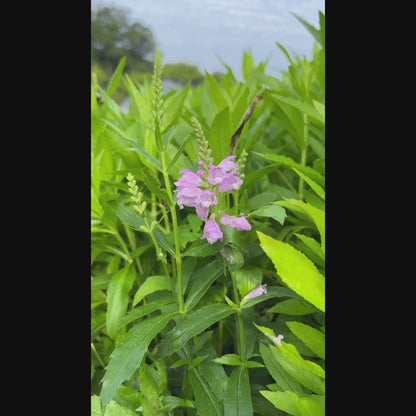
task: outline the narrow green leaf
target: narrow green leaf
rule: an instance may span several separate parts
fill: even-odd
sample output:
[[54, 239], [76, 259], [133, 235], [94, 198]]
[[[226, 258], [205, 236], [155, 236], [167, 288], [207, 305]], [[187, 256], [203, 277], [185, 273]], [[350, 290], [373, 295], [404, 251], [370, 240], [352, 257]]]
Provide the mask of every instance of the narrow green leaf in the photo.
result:
[[104, 416], [137, 416], [137, 413], [130, 409], [126, 407], [121, 405], [115, 401], [111, 401], [106, 407], [105, 409]]
[[286, 324], [290, 329], [307, 347], [321, 358], [325, 360], [325, 334], [317, 329], [305, 324], [298, 322], [286, 322]]
[[162, 416], [166, 414], [163, 410], [162, 404], [160, 403], [158, 391], [156, 383], [151, 373], [152, 369], [148, 364], [142, 364], [139, 371], [139, 378], [140, 390], [142, 394], [142, 406], [144, 415], [155, 416]]
[[310, 203], [306, 203], [300, 200], [290, 199], [284, 198], [284, 201], [279, 201], [275, 203], [284, 207], [302, 212], [308, 215], [312, 219], [316, 226], [320, 234], [321, 238], [321, 247], [324, 254], [325, 254], [325, 212], [317, 208]]
[[218, 260], [214, 260], [201, 268], [200, 268], [193, 274], [195, 275], [190, 286], [189, 293], [186, 298], [185, 303], [185, 308], [188, 312], [195, 306], [204, 295], [211, 286], [214, 281], [223, 273], [223, 268]]
[[100, 399], [98, 396], [94, 395], [92, 395], [91, 398], [91, 416], [102, 416], [101, 405]]
[[325, 123], [325, 120], [321, 113], [322, 112], [317, 111], [316, 107], [309, 104], [301, 101], [297, 99], [277, 94], [272, 94], [273, 98], [278, 101], [289, 105], [301, 111], [323, 124]]
[[288, 299], [278, 303], [267, 311], [269, 312], [282, 314], [293, 315], [304, 315], [316, 312], [316, 309], [302, 300], [296, 299]]
[[297, 236], [297, 237], [305, 243], [307, 247], [309, 247], [319, 258], [325, 262], [325, 255], [322, 250], [321, 246], [314, 238], [306, 236], [302, 234], [296, 233], [293, 234]]
[[325, 390], [325, 371], [317, 364], [302, 357], [296, 349], [294, 345], [286, 343], [283, 340], [280, 347], [274, 346], [271, 349], [273, 355], [285, 371], [298, 381], [301, 384], [315, 393], [320, 394], [324, 394]]
[[182, 142], [180, 146], [175, 155], [169, 164], [169, 165], [166, 170], [168, 172], [173, 168], [176, 162], [181, 155], [184, 154], [184, 150], [186, 146], [190, 140], [193, 136], [192, 134], [188, 134], [188, 135]]
[[291, 13], [307, 30], [314, 38], [316, 41], [322, 45], [321, 33], [317, 29], [300, 17], [294, 13]]
[[173, 289], [172, 285], [172, 281], [169, 277], [165, 276], [161, 276], [155, 275], [157, 276], [150, 276], [146, 278], [146, 279], [140, 286], [136, 293], [135, 293], [132, 306], [136, 306], [143, 298], [151, 293], [158, 291], [165, 290], [172, 291]]
[[311, 261], [302, 253], [290, 245], [274, 239], [260, 232], [257, 232], [260, 242], [261, 247], [272, 261], [278, 274], [287, 285], [306, 300], [311, 303], [319, 309], [325, 312], [325, 278], [319, 272]]
[[303, 393], [303, 389], [297, 380], [287, 373], [273, 355], [272, 350], [275, 347], [271, 345], [267, 346], [260, 342], [259, 347], [260, 353], [264, 363], [268, 371], [273, 378], [276, 382], [279, 387], [285, 391], [290, 391], [299, 393]]
[[210, 387], [203, 377], [201, 375], [196, 368], [195, 368], [188, 372], [189, 380], [193, 390], [195, 397], [195, 404], [198, 411], [200, 415], [209, 416], [223, 416], [223, 410], [221, 404], [212, 392]]
[[248, 293], [262, 283], [262, 270], [256, 266], [250, 265], [246, 265], [240, 268], [235, 271], [235, 275], [237, 287], [239, 292], [242, 297], [246, 296]]
[[249, 378], [249, 374], [247, 368], [241, 367], [237, 367], [232, 372], [229, 379], [224, 400], [224, 416], [253, 416], [253, 410], [251, 398], [251, 391]]
[[190, 313], [185, 319], [177, 324], [166, 336], [159, 346], [157, 356], [161, 358], [168, 356], [175, 352], [184, 346], [188, 340], [202, 332], [218, 321], [227, 317], [235, 312], [235, 310], [224, 304], [211, 304], [202, 307], [194, 312]]
[[281, 164], [288, 167], [297, 169], [310, 178], [320, 186], [325, 186], [325, 178], [321, 175], [314, 169], [308, 166], [304, 166], [296, 162], [292, 158], [280, 155], [270, 154], [264, 154], [251, 151], [252, 154], [266, 160]]
[[140, 365], [144, 355], [153, 339], [167, 324], [171, 319], [178, 315], [178, 311], [169, 313], [149, 318], [140, 322], [129, 330], [119, 344], [118, 343], [111, 355], [105, 374], [102, 380], [102, 389], [100, 395], [101, 400], [105, 404], [109, 403], [122, 382], [129, 379], [134, 372]]
[[248, 300], [247, 302], [241, 305], [242, 309], [250, 308], [258, 303], [262, 302], [269, 299], [277, 297], [290, 297], [299, 298], [301, 297], [291, 289], [287, 287], [279, 286], [272, 286], [267, 288], [267, 294], [262, 295], [256, 298]]
[[[278, 205], [266, 205], [254, 211], [250, 212], [250, 216], [254, 216], [267, 217], [272, 218], [279, 222], [282, 226], [283, 225], [286, 217], [286, 210], [282, 207]], [[277, 210], [276, 207], [281, 207]]]
[[218, 252], [222, 249], [223, 245], [219, 240], [213, 244], [209, 244], [206, 239], [198, 239], [189, 246], [187, 250], [183, 253], [182, 257], [204, 257], [212, 255]]
[[229, 149], [232, 135], [231, 126], [229, 107], [225, 107], [220, 111], [216, 114], [207, 137], [210, 149], [212, 149], [212, 155], [211, 155], [214, 159], [215, 164], [220, 163], [225, 157], [229, 155]]
[[299, 176], [303, 178], [317, 195], [325, 201], [325, 190], [322, 188], [311, 179], [307, 176], [305, 175], [295, 168], [292, 168]]
[[236, 354], [226, 354], [224, 355], [216, 358], [212, 360], [214, 362], [219, 364], [228, 365], [239, 366], [242, 364], [242, 360], [240, 356]]
[[260, 394], [261, 394], [268, 400], [278, 409], [283, 411], [290, 415], [297, 416], [303, 416], [300, 411], [296, 404], [296, 398], [297, 398], [296, 394], [290, 391], [275, 392], [260, 390]]
[[[132, 209], [121, 202], [118, 206], [116, 213], [117, 217], [124, 223], [130, 227], [136, 230], [141, 231], [140, 227], [146, 225], [144, 221], [137, 212]], [[165, 236], [158, 230], [154, 228], [153, 233], [160, 248], [161, 248], [169, 252], [170, 254], [175, 255], [175, 251], [171, 244], [167, 240]]]
[[215, 79], [206, 71], [205, 70], [206, 79], [205, 77], [205, 82], [207, 82], [209, 93], [211, 100], [214, 104], [216, 109], [216, 113], [217, 113], [224, 109], [228, 104], [223, 94], [223, 90], [220, 87]]
[[134, 266], [131, 264], [123, 268], [113, 275], [107, 290], [107, 305], [108, 303], [106, 318], [106, 323], [107, 333], [110, 338], [114, 338], [120, 326], [120, 322], [127, 310], [129, 299], [129, 292], [134, 282], [136, 276]]
[[121, 58], [116, 69], [111, 78], [109, 84], [107, 88], [107, 95], [111, 97], [113, 95], [117, 88], [119, 84], [121, 79], [122, 73], [124, 69], [126, 61], [126, 56], [122, 58]]

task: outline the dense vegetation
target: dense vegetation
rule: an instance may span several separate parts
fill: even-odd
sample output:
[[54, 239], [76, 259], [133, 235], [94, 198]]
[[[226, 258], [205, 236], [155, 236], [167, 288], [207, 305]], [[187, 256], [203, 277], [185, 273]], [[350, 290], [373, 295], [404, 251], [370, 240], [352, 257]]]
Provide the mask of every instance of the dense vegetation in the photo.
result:
[[[325, 414], [325, 59], [325, 17], [320, 13], [320, 30], [298, 19], [316, 40], [312, 60], [289, 54], [282, 44], [275, 44], [288, 58], [288, 70], [276, 77], [266, 73], [266, 62], [255, 64], [250, 53], [244, 53], [242, 69], [243, 81], [238, 81], [230, 69], [219, 81], [209, 73], [195, 89], [190, 84], [163, 95], [161, 83], [163, 57], [156, 51], [151, 82], [135, 83], [125, 69], [126, 59], [121, 57], [106, 89], [94, 77], [91, 89], [91, 415], [113, 415], [272, 416], [277, 415], [320, 416]], [[121, 85], [125, 88], [131, 100], [128, 114], [123, 113], [112, 97]]]

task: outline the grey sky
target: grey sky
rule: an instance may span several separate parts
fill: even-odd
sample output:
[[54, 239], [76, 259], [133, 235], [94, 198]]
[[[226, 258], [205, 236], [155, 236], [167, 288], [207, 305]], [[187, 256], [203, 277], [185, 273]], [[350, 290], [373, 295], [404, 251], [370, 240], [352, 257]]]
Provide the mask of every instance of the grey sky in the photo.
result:
[[132, 18], [136, 19], [152, 29], [158, 46], [161, 50], [163, 63], [187, 62], [198, 66], [202, 72], [205, 68], [209, 73], [225, 70], [220, 59], [230, 66], [236, 76], [241, 79], [241, 67], [243, 51], [251, 49], [256, 64], [270, 57], [266, 72], [276, 76], [279, 70], [287, 69], [288, 63], [286, 58], [276, 45], [276, 41], [280, 43], [288, 50], [310, 59], [314, 42], [313, 38], [291, 13], [295, 14], [319, 29], [318, 11], [325, 13], [325, 0], [119, 0], [113, 1], [91, 0], [92, 8], [99, 4], [114, 5], [132, 10]]

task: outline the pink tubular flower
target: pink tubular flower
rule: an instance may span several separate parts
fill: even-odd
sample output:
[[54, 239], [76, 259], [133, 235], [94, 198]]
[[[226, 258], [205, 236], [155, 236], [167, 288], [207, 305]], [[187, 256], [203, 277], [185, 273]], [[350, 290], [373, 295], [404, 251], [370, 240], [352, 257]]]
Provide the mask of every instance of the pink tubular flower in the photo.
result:
[[202, 220], [205, 221], [207, 220], [209, 211], [209, 207], [205, 207], [197, 205], [196, 208], [195, 206], [197, 216]]
[[206, 223], [204, 227], [204, 233], [201, 238], [201, 239], [205, 239], [206, 238], [209, 244], [213, 244], [214, 243], [218, 240], [223, 241], [223, 234], [219, 226], [216, 222], [214, 217], [212, 215], [211, 217]]
[[182, 186], [178, 186], [177, 195], [178, 199], [177, 203], [181, 209], [185, 206], [192, 207], [196, 207], [198, 204], [200, 196], [202, 192], [199, 188], [194, 185], [190, 184], [186, 184]]
[[210, 165], [209, 167], [209, 171], [208, 180], [212, 185], [216, 185], [222, 182], [223, 179], [226, 174], [226, 173], [222, 168], [214, 166], [215, 165]]
[[225, 174], [218, 188], [218, 192], [223, 193], [223, 192], [227, 192], [233, 190], [237, 190], [239, 186], [244, 182], [237, 176], [238, 172], [231, 172]]
[[229, 161], [237, 156], [233, 155], [230, 155], [232, 156], [228, 156], [221, 161], [218, 165], [218, 167], [222, 169], [224, 172], [228, 172], [234, 170], [236, 170], [238, 166], [238, 164], [234, 162]]
[[249, 222], [246, 220], [244, 216], [240, 217], [231, 216], [224, 213], [223, 213], [221, 217], [221, 224], [224, 225], [228, 225], [241, 231], [247, 231], [251, 230], [251, 226]]
[[245, 299], [252, 299], [260, 296], [267, 293], [266, 285], [260, 285], [258, 286], [247, 294], [244, 298]]
[[202, 180], [200, 176], [190, 170], [184, 169], [179, 172], [183, 175], [179, 178], [177, 182], [174, 182], [175, 185], [179, 187], [183, 186], [192, 185], [197, 186], [201, 184]]

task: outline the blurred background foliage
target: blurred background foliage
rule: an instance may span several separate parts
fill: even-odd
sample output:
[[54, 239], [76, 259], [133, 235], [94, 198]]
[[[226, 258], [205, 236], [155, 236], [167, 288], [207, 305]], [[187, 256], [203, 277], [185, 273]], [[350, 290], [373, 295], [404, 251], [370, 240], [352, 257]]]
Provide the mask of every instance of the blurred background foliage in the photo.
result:
[[[153, 61], [157, 45], [154, 34], [144, 23], [131, 19], [131, 13], [128, 9], [112, 6], [100, 6], [91, 11], [91, 74], [96, 77], [98, 83], [103, 86], [108, 84], [121, 59], [125, 56], [127, 57], [124, 70], [130, 76], [133, 81], [140, 83], [151, 80], [153, 68]], [[168, 63], [163, 66], [162, 73], [162, 78], [171, 80], [184, 86], [189, 82], [195, 87], [201, 83], [205, 77], [201, 72], [198, 67], [184, 62]], [[124, 85], [120, 85], [113, 97], [116, 102], [120, 102], [129, 95]], [[218, 80], [225, 74], [218, 72], [211, 75]]]

